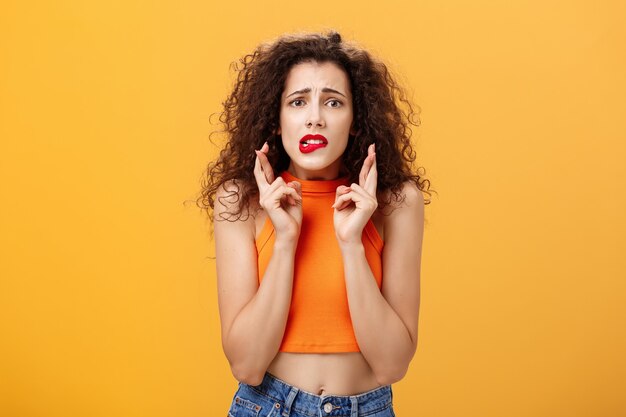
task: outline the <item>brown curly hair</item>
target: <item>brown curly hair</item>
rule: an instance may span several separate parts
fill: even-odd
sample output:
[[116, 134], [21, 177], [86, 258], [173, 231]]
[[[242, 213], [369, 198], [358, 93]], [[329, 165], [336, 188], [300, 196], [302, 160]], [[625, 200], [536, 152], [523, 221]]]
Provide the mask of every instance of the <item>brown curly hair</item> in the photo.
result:
[[[295, 33], [284, 35], [271, 42], [262, 43], [250, 54], [245, 55], [230, 66], [238, 73], [232, 92], [223, 104], [224, 110], [219, 117], [227, 137], [226, 143], [215, 162], [209, 164], [203, 175], [201, 194], [195, 202], [212, 217], [209, 209], [214, 209], [216, 192], [222, 184], [229, 183], [227, 198], [240, 195], [238, 210], [227, 217], [238, 216], [235, 220], [240, 220], [244, 207], [249, 214], [250, 198], [259, 194], [253, 171], [256, 156], [254, 150], [260, 149], [266, 140], [269, 145], [268, 159], [277, 174], [288, 168], [290, 160], [282, 145], [282, 140], [275, 133], [279, 126], [280, 102], [286, 78], [291, 67], [302, 62], [335, 63], [347, 73], [353, 97], [355, 135], [350, 135], [346, 149], [341, 159], [350, 182], [358, 183], [359, 174], [370, 144], [375, 143], [378, 174], [377, 191], [380, 211], [391, 204], [391, 198], [400, 201], [403, 182], [413, 181], [420, 190], [429, 194], [430, 181], [411, 169], [416, 155], [410, 143], [411, 129], [409, 125], [419, 126], [420, 121], [404, 92], [393, 78], [386, 65], [355, 44], [344, 42], [338, 32], [330, 31], [327, 35], [316, 33]], [[409, 107], [407, 113], [401, 110], [395, 99]], [[231, 183], [237, 190], [230, 188]]]

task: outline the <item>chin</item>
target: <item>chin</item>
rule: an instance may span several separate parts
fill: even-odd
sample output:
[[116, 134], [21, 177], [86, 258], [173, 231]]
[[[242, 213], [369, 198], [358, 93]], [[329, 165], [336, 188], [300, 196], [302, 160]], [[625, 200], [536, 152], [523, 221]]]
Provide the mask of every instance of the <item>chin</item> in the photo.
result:
[[297, 159], [293, 160], [292, 158], [292, 162], [297, 166], [302, 169], [304, 169], [310, 171], [320, 171], [326, 169], [332, 165], [332, 162], [328, 162], [324, 163], [309, 161], [302, 161]]

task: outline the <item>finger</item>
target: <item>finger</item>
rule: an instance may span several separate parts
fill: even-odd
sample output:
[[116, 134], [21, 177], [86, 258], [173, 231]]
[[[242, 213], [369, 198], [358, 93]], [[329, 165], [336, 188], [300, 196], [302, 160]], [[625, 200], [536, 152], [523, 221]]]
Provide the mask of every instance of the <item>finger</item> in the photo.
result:
[[[286, 198], [289, 205], [294, 205], [295, 203], [295, 201], [293, 197], [289, 195], [287, 195]], [[294, 188], [288, 183], [287, 182], [287, 186], [291, 188]]]
[[292, 206], [296, 204], [296, 200], [294, 200], [294, 198], [292, 196], [288, 195], [284, 197], [288, 198], [287, 199], [287, 203], [291, 206]]
[[372, 164], [363, 188], [372, 196], [376, 196], [377, 188], [377, 168], [376, 153], [372, 153]]
[[351, 189], [359, 195], [365, 200], [371, 200], [375, 199], [375, 195], [370, 194], [367, 190], [357, 184], [351, 184]]
[[340, 211], [344, 209], [353, 204], [354, 203], [350, 200], [351, 201], [346, 201], [334, 207], [337, 211]]
[[300, 204], [302, 204], [302, 197], [298, 195], [296, 190], [291, 187], [287, 186], [286, 187], [286, 197], [289, 204], [294, 206]]
[[296, 190], [284, 184], [276, 188], [270, 195], [271, 201], [278, 202], [280, 203], [283, 197], [288, 196], [286, 197], [292, 196], [295, 202], [302, 202], [302, 197], [297, 194]]
[[[364, 203], [360, 206], [367, 211], [369, 208], [373, 208], [375, 210], [378, 206], [378, 202], [375, 193], [371, 194], [366, 190], [357, 184], [352, 184], [351, 187], [355, 193], [361, 198], [355, 201], [361, 201]], [[370, 206], [371, 203], [371, 207]]]
[[[349, 200], [356, 202], [358, 201], [362, 201], [366, 197], [356, 192], [355, 188], [351, 186], [352, 187], [348, 187], [344, 190], [343, 194], [339, 195], [336, 197], [336, 201], [341, 201], [346, 202]], [[355, 185], [357, 184], [353, 184], [353, 186]], [[339, 205], [334, 205], [337, 206]]]
[[354, 202], [355, 204], [363, 198], [353, 191], [350, 192], [341, 196], [337, 198], [335, 204], [332, 206], [339, 211], [343, 209], [348, 206]]
[[299, 196], [302, 196], [302, 191], [301, 184], [297, 181], [291, 181], [287, 183], [287, 185], [294, 189]]
[[336, 198], [341, 195], [350, 190], [350, 187], [345, 185], [341, 185], [336, 188]]
[[[261, 165], [258, 153], [255, 159], [254, 169], [253, 172], [260, 192], [261, 192], [266, 189], [269, 185], [268, 181], [263, 172], [262, 173]], [[257, 152], [256, 149], [255, 152]]]
[[[278, 177], [272, 184], [266, 185], [264, 190], [259, 197], [266, 201], [270, 201], [274, 202], [275, 196], [273, 195], [277, 189], [286, 184], [285, 183], [282, 177]], [[261, 175], [264, 181], [265, 179], [264, 175], [262, 172]]]
[[[286, 184], [286, 185], [291, 188], [295, 190], [297, 194], [301, 196], [298, 192], [298, 190], [296, 186], [294, 181], [291, 181]], [[294, 197], [290, 195], [288, 195], [287, 198], [290, 205], [296, 205], [297, 203]]]
[[[268, 183], [272, 183], [275, 178], [273, 170], [265, 152], [255, 150], [259, 159], [263, 173], [267, 179]], [[267, 144], [264, 144], [262, 148], [263, 149], [267, 147]]]
[[344, 185], [341, 185], [336, 188], [335, 197], [335, 199], [331, 208], [336, 208], [338, 205], [338, 201], [339, 197], [343, 195], [347, 192], [349, 191], [349, 187], [348, 187]]
[[292, 181], [289, 183], [293, 185], [295, 190], [296, 190], [298, 195], [302, 196], [302, 186], [300, 182], [298, 181]]
[[359, 175], [359, 184], [363, 186], [364, 186], [365, 183], [367, 178], [367, 175], [370, 169], [371, 165], [371, 158], [369, 154], [368, 155], [364, 160]]
[[354, 183], [352, 183], [350, 187], [352, 191], [356, 192], [362, 195], [366, 195], [365, 191], [364, 191], [363, 187], [358, 184]]
[[286, 184], [283, 178], [279, 176], [278, 177], [274, 179], [274, 181], [270, 184], [271, 186], [271, 191], [268, 192], [272, 192], [277, 188]]
[[[336, 188], [335, 201], [336, 202], [338, 197], [347, 193], [351, 191], [350, 187], [349, 187], [345, 185], [341, 185]], [[333, 205], [330, 207], [334, 207], [334, 203]]]
[[362, 168], [360, 172], [359, 179], [359, 185], [364, 187], [367, 181], [368, 176], [371, 169], [374, 164], [374, 154], [375, 156], [374, 148], [374, 144], [371, 144], [368, 148], [368, 155], [364, 160]]

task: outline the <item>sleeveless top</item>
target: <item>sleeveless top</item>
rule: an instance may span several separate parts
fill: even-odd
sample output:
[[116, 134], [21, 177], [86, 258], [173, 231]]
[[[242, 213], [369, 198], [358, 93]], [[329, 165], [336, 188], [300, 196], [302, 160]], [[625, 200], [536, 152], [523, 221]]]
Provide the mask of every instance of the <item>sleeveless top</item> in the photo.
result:
[[[302, 186], [302, 195], [303, 219], [295, 256], [292, 298], [285, 331], [279, 350], [284, 352], [325, 353], [334, 352], [360, 352], [351, 321], [341, 252], [335, 236], [333, 220], [335, 195], [337, 186], [350, 184], [347, 177], [330, 180], [302, 180], [285, 171], [279, 175], [287, 182], [297, 180]], [[362, 239], [366, 258], [379, 289], [382, 288], [382, 255], [383, 241], [370, 218], [363, 230]], [[258, 260], [258, 277], [260, 285], [273, 252], [275, 234], [269, 215], [256, 241]]]

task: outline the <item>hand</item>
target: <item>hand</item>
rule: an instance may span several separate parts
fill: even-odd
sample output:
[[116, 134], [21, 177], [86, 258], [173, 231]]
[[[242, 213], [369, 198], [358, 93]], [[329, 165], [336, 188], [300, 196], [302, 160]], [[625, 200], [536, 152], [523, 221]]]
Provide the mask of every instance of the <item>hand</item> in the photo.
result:
[[254, 170], [254, 174], [259, 191], [259, 203], [266, 211], [271, 220], [276, 233], [277, 238], [281, 238], [297, 241], [299, 236], [303, 217], [301, 184], [297, 181], [292, 181], [286, 184], [283, 178], [279, 176], [275, 178], [272, 167], [267, 158], [267, 154], [269, 147], [266, 141], [260, 151], [255, 149], [256, 155]]
[[339, 186], [336, 191], [336, 197], [334, 207], [334, 225], [336, 237], [340, 245], [355, 243], [361, 243], [363, 230], [367, 222], [378, 207], [378, 203], [376, 195], [377, 185], [377, 169], [375, 155], [375, 146], [373, 143], [368, 149], [368, 155], [365, 159], [359, 177], [359, 184], [354, 183], [349, 186]]

